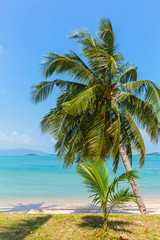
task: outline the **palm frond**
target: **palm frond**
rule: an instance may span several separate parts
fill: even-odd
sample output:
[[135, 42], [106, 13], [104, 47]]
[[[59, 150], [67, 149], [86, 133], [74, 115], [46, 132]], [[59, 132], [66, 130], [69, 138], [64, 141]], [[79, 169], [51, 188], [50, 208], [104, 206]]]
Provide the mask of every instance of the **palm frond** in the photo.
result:
[[120, 155], [118, 150], [117, 153], [114, 157], [112, 155], [113, 167], [113, 172], [116, 173], [118, 168], [119, 163], [119, 159]]
[[38, 84], [33, 86], [32, 96], [32, 100], [34, 103], [38, 103], [38, 102], [46, 100], [48, 97], [52, 92], [55, 85], [61, 89], [66, 89], [79, 88], [84, 90], [86, 87], [86, 85], [81, 83], [70, 81], [63, 80], [57, 79], [53, 81], [44, 81]]
[[88, 56], [89, 54], [89, 52], [95, 51], [95, 49], [99, 48], [99, 45], [95, 38], [93, 38], [87, 29], [79, 29], [78, 31], [73, 33], [69, 34], [69, 38], [74, 39], [76, 39], [78, 44], [80, 44], [82, 47], [82, 53], [84, 56]]
[[82, 60], [80, 62], [80, 57], [76, 59], [76, 54], [73, 54], [73, 52], [67, 53], [69, 54], [63, 54], [65, 55], [50, 52], [43, 58], [45, 59], [43, 65], [43, 73], [46, 78], [51, 76], [54, 72], [58, 74], [67, 73], [74, 78], [81, 81], [82, 82], [96, 82], [98, 81], [96, 77], [90, 69], [84, 64]]
[[[91, 34], [86, 30], [79, 30], [78, 32], [70, 34], [70, 38], [77, 39], [77, 43], [82, 45], [82, 52], [83, 56], [87, 58], [89, 62], [90, 67], [95, 74], [100, 78], [105, 75], [106, 76], [110, 68], [113, 75], [117, 70], [118, 66], [116, 61], [119, 59], [120, 61], [121, 56], [117, 53], [114, 54], [114, 46], [110, 47], [110, 49], [109, 48], [109, 46], [103, 46], [103, 44], [99, 42], [91, 36]], [[110, 50], [111, 48], [113, 49], [111, 50]]]
[[51, 134], [52, 128], [53, 120], [55, 116], [56, 115], [54, 115], [56, 111], [54, 110], [56, 109], [51, 109], [43, 118], [40, 124], [41, 124], [41, 130], [43, 134], [47, 132]]
[[135, 94], [139, 92], [142, 96], [144, 90], [145, 90], [145, 94], [144, 99], [153, 105], [156, 111], [159, 111], [160, 107], [160, 90], [157, 86], [156, 84], [149, 80], [136, 80], [138, 81], [133, 81], [126, 83], [120, 85], [119, 87], [124, 91], [131, 93], [135, 93]]
[[102, 160], [98, 160], [91, 163], [85, 163], [79, 164], [79, 165], [76, 169], [77, 173], [84, 179], [83, 183], [88, 187], [91, 192], [93, 192], [95, 197], [93, 201], [96, 204], [98, 200], [103, 199], [106, 197], [107, 193], [107, 188], [109, 181], [109, 175], [104, 161]]
[[[126, 151], [126, 153], [130, 162], [130, 163], [132, 167], [132, 157], [133, 159], [132, 152], [132, 139], [134, 143], [135, 142], [135, 138], [133, 134], [130, 131], [128, 134], [128, 127], [127, 129], [126, 124], [128, 124], [126, 120], [125, 122], [122, 116], [121, 121], [121, 125], [122, 133], [120, 139], [121, 137], [121, 141], [122, 141]], [[134, 147], [134, 144], [133, 145]]]
[[132, 81], [136, 81], [137, 79], [137, 69], [136, 67], [132, 67], [131, 64], [128, 63], [125, 68], [124, 68], [122, 72], [115, 81], [115, 82], [119, 83], [118, 82], [121, 84], [127, 83]]
[[83, 89], [87, 87], [87, 86], [88, 85], [77, 82], [73, 81], [69, 81], [57, 79], [53, 81], [56, 86], [63, 90], [65, 89], [67, 90], [68, 88], [71, 89], [75, 87], [78, 87]]
[[[63, 112], [61, 117], [61, 114], [56, 116], [55, 123], [52, 129], [53, 133], [53, 135], [58, 132], [59, 134], [60, 135], [56, 138], [57, 140], [57, 142], [55, 146], [55, 152], [57, 152], [58, 156], [62, 156], [63, 157], [67, 154], [70, 142], [74, 135], [76, 129], [78, 125], [78, 120], [76, 117], [72, 118], [71, 118], [65, 111], [63, 115]], [[75, 155], [73, 155], [71, 161], [71, 162], [75, 160]], [[59, 120], [58, 118], [59, 115]]]
[[99, 25], [99, 29], [98, 27], [99, 33], [99, 35], [102, 40], [105, 41], [105, 42], [107, 45], [109, 41], [110, 43], [113, 47], [115, 38], [111, 22], [109, 18], [100, 18]]
[[115, 158], [117, 156], [119, 143], [120, 139], [120, 117], [118, 107], [116, 102], [114, 98], [112, 98], [113, 102], [112, 100], [112, 108], [114, 112], [115, 117], [114, 121], [112, 118], [111, 122], [112, 121], [111, 125], [108, 129], [107, 131], [110, 136], [111, 136], [113, 140], [111, 141], [113, 141], [112, 152], [112, 157]]
[[[127, 124], [126, 125], [128, 130], [128, 134], [129, 136], [133, 136], [135, 141], [133, 142], [134, 146], [134, 150], [138, 152], [140, 156], [139, 162], [141, 168], [144, 164], [145, 158], [145, 146], [143, 138], [139, 129], [136, 123], [133, 118], [128, 111], [121, 103], [117, 101], [121, 110], [121, 121], [125, 122], [125, 120]], [[123, 128], [121, 128], [121, 135], [125, 134], [125, 132], [123, 132]], [[126, 127], [124, 126], [123, 126], [124, 128]]]
[[46, 100], [51, 93], [55, 84], [53, 80], [53, 82], [48, 82], [44, 81], [38, 84], [33, 86], [32, 89], [32, 102], [34, 103], [38, 103], [38, 102]]
[[69, 114], [72, 115], [76, 116], [83, 112], [88, 108], [92, 109], [94, 107], [94, 103], [96, 99], [96, 93], [99, 89], [100, 92], [100, 85], [96, 85], [94, 86], [89, 88], [83, 91], [74, 98], [73, 99], [62, 104], [63, 109]]
[[94, 158], [100, 158], [104, 159], [108, 156], [110, 156], [110, 153], [112, 148], [112, 144], [111, 140], [107, 131], [108, 123], [109, 120], [110, 122], [110, 118], [108, 121], [106, 114], [107, 110], [107, 107], [106, 102], [103, 107], [101, 106], [97, 111], [90, 125], [90, 128], [88, 132], [87, 137], [88, 150], [93, 157]]
[[89, 64], [90, 62], [90, 65], [93, 70], [94, 71], [98, 73], [99, 78], [105, 79], [106, 81], [106, 78], [109, 74], [110, 71], [113, 76], [116, 74], [118, 67], [118, 65], [116, 59], [106, 51], [103, 49], [95, 49], [93, 50], [92, 51], [92, 56], [90, 52], [89, 54], [90, 58]]
[[120, 175], [120, 176], [114, 178], [113, 182], [108, 186], [109, 190], [108, 192], [110, 193], [114, 193], [115, 192], [115, 188], [118, 188], [119, 183], [123, 181], [128, 181], [132, 180], [137, 179], [139, 178], [138, 171], [134, 170], [130, 170], [132, 171], [129, 171]]
[[136, 120], [138, 123], [142, 125], [142, 126], [150, 136], [151, 140], [157, 142], [159, 137], [158, 135], [159, 127], [160, 112], [160, 108], [159, 107], [159, 111], [155, 111], [154, 106], [154, 104], [149, 102], [149, 101], [144, 100], [133, 94], [124, 92], [121, 92], [121, 93], [117, 98], [120, 103], [125, 107]]
[[133, 201], [136, 202], [136, 195], [132, 192], [129, 191], [129, 188], [125, 188], [127, 189], [121, 189], [119, 190], [115, 193], [110, 195], [109, 198], [108, 203], [110, 204], [110, 208], [109, 213], [113, 208], [115, 206], [120, 207], [124, 206], [127, 202]]
[[75, 129], [75, 131], [74, 135], [70, 141], [68, 146], [68, 150], [66, 156], [64, 158], [64, 166], [68, 167], [73, 162], [73, 158], [75, 161], [75, 153], [79, 153], [77, 152], [82, 151], [84, 144], [84, 136], [83, 136], [85, 129], [86, 118], [88, 114], [87, 110], [83, 115], [82, 114], [81, 120]]

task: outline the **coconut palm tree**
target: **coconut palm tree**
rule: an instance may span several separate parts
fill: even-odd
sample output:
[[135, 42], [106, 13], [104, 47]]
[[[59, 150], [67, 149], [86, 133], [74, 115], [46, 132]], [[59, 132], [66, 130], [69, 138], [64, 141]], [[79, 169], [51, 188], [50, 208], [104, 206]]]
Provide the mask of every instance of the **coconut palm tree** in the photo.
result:
[[119, 207], [124, 206], [127, 202], [134, 201], [136, 202], [136, 197], [134, 193], [129, 191], [129, 188], [126, 188], [118, 189], [119, 183], [122, 181], [129, 180], [127, 181], [132, 180], [137, 177], [136, 171], [130, 171], [119, 176], [114, 178], [113, 182], [110, 183], [109, 178], [109, 174], [107, 170], [106, 163], [102, 160], [97, 160], [79, 164], [77, 168], [76, 169], [77, 173], [84, 179], [83, 183], [89, 188], [89, 190], [92, 194], [93, 200], [93, 204], [98, 205], [96, 204], [100, 204], [100, 206], [103, 210], [104, 218], [104, 230], [107, 230], [107, 224], [109, 215], [113, 208], [118, 206]]
[[[109, 19], [100, 19], [100, 23], [98, 31], [98, 35], [95, 39], [87, 30], [79, 30], [75, 33], [69, 34], [70, 38], [75, 39], [82, 48], [81, 56], [86, 60], [83, 61], [73, 50], [66, 54], [61, 54], [50, 52], [45, 56], [45, 60], [43, 66], [43, 73], [46, 78], [50, 77], [53, 73], [62, 74], [67, 74], [74, 80], [70, 81], [57, 79], [52, 81], [44, 81], [34, 86], [32, 95], [34, 104], [48, 98], [52, 91], [54, 86], [60, 87], [61, 92], [57, 100], [56, 107], [52, 109], [41, 121], [42, 132], [48, 132], [57, 139], [55, 150], [59, 156], [63, 156], [65, 167], [76, 161], [78, 163], [88, 158], [88, 157], [106, 159], [111, 156], [113, 160], [113, 171], [116, 172], [119, 162], [120, 155], [127, 172], [132, 170], [132, 155], [133, 151], [139, 153], [139, 166], [143, 167], [145, 159], [145, 145], [140, 131], [138, 126], [141, 126], [148, 134], [153, 142], [157, 142], [159, 137], [160, 129], [159, 119], [160, 113], [160, 90], [151, 80], [137, 80], [137, 68], [133, 66], [129, 63], [125, 63], [122, 55], [118, 50], [118, 46], [115, 42], [115, 38], [111, 23]], [[134, 192], [137, 196], [138, 205], [141, 213], [147, 213], [147, 211], [136, 180], [131, 180], [130, 182]]]

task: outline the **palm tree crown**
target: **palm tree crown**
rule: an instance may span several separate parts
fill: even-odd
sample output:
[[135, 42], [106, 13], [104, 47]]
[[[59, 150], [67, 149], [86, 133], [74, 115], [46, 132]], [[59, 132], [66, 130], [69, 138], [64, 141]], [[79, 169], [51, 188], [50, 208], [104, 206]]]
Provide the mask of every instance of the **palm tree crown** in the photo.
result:
[[114, 171], [116, 171], [119, 160], [119, 142], [122, 141], [130, 161], [132, 161], [132, 151], [137, 151], [140, 156], [139, 163], [143, 167], [145, 156], [145, 145], [140, 131], [138, 126], [142, 126], [146, 130], [152, 141], [157, 142], [159, 137], [160, 129], [160, 90], [151, 80], [137, 80], [137, 68], [129, 63], [125, 63], [122, 54], [118, 51], [118, 46], [115, 42], [115, 38], [111, 23], [109, 19], [100, 19], [100, 24], [98, 30], [98, 34], [96, 38], [92, 37], [90, 33], [86, 30], [80, 30], [69, 35], [70, 38], [75, 39], [82, 48], [81, 56], [84, 60], [73, 51], [63, 55], [51, 52], [46, 55], [43, 67], [43, 73], [46, 78], [50, 77], [54, 72], [58, 74], [66, 73], [74, 79], [70, 81], [56, 79], [53, 81], [44, 81], [34, 86], [33, 95], [33, 101], [36, 103], [47, 99], [55, 84], [61, 89], [61, 93], [57, 99], [56, 107], [45, 116], [41, 122], [42, 131], [51, 133], [57, 140], [55, 149], [59, 156], [64, 156], [64, 162], [67, 166], [75, 161], [79, 162], [88, 157], [105, 159], [112, 155], [114, 166]]

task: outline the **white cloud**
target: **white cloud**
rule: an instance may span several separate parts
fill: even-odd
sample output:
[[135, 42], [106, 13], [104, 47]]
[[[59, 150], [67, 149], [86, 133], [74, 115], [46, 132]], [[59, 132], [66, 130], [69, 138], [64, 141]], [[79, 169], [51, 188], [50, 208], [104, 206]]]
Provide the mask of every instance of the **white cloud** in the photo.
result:
[[23, 143], [28, 145], [29, 144], [32, 142], [32, 137], [28, 136], [27, 134], [23, 134], [21, 135], [22, 141]]
[[19, 135], [17, 131], [13, 131], [10, 136], [9, 139], [11, 142], [15, 142], [19, 141], [20, 136]]
[[18, 133], [15, 129], [11, 134], [7, 136], [7, 134], [5, 132], [1, 131], [0, 132], [0, 142], [12, 143], [19, 144], [19, 145], [22, 144], [27, 145], [31, 143], [32, 141], [32, 137], [31, 137], [24, 133], [20, 134], [21, 133]]
[[3, 46], [1, 44], [0, 46], [0, 54], [3, 54], [4, 50]]
[[5, 133], [1, 131], [0, 132], [0, 141], [6, 141], [7, 139], [7, 137]]
[[56, 142], [56, 140], [49, 135], [48, 134], [41, 136], [40, 134], [38, 135], [34, 135], [34, 137], [33, 137], [25, 132], [21, 132], [17, 130], [16, 129], [10, 132], [6, 131], [3, 131], [1, 128], [0, 130], [0, 149], [19, 148], [24, 148], [35, 149], [50, 153], [54, 153], [54, 146]]

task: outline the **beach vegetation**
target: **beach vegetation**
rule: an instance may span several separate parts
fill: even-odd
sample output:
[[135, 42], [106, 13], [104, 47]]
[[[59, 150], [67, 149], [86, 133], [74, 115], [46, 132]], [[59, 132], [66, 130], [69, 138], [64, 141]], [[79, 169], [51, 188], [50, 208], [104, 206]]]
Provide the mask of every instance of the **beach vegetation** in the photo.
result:
[[103, 210], [104, 218], [104, 222], [103, 226], [105, 231], [107, 230], [107, 226], [109, 215], [114, 207], [120, 207], [129, 202], [132, 201], [136, 202], [136, 197], [134, 193], [130, 191], [129, 187], [127, 188], [123, 188], [119, 189], [119, 183], [123, 181], [128, 180], [128, 181], [132, 179], [137, 178], [137, 172], [132, 170], [126, 173], [121, 174], [119, 177], [115, 177], [113, 181], [113, 182], [110, 183], [109, 174], [107, 169], [106, 164], [104, 161], [99, 159], [100, 160], [95, 161], [91, 161], [86, 163], [82, 163], [77, 166], [76, 170], [79, 175], [84, 179], [83, 183], [87, 186], [92, 194], [93, 201], [92, 201], [96, 206], [98, 203]]
[[[44, 77], [48, 78], [55, 74], [64, 74], [64, 79], [68, 75], [70, 80], [57, 79], [49, 81], [43, 81], [33, 87], [32, 98], [34, 103], [46, 100], [52, 92], [54, 87], [58, 87], [61, 91], [57, 99], [56, 106], [45, 115], [41, 122], [41, 128], [43, 133], [49, 132], [56, 140], [55, 151], [59, 157], [63, 157], [65, 167], [75, 162], [79, 163], [86, 160], [90, 157], [94, 159], [100, 158], [104, 160], [111, 158], [113, 159], [113, 171], [116, 172], [119, 164], [119, 160], [121, 156], [125, 169], [127, 172], [132, 170], [132, 157], [135, 152], [139, 155], [139, 166], [143, 167], [145, 160], [145, 144], [139, 126], [146, 131], [151, 140], [155, 143], [158, 141], [160, 134], [160, 90], [154, 82], [149, 80], [137, 80], [137, 67], [125, 61], [123, 56], [119, 49], [111, 23], [109, 19], [100, 19], [98, 30], [96, 37], [92, 36], [88, 30], [84, 29], [79, 29], [68, 36], [76, 41], [82, 51], [80, 55], [73, 51], [63, 54], [52, 52], [48, 52], [44, 58], [42, 68]], [[130, 181], [133, 190], [137, 198], [139, 209], [141, 213], [147, 213], [147, 211], [136, 179]]]
[[[28, 240], [93, 240], [107, 240], [108, 237], [102, 235], [103, 215], [100, 213], [84, 213], [62, 214], [48, 214], [38, 213], [34, 214], [28, 213], [0, 213], [0, 240], [22, 240], [20, 239]], [[130, 214], [120, 213], [116, 214], [111, 212], [108, 224], [110, 230], [110, 234], [117, 235], [119, 236], [124, 233], [128, 236], [130, 240], [160, 240], [160, 230], [159, 225], [160, 219], [160, 215], [148, 215]]]

